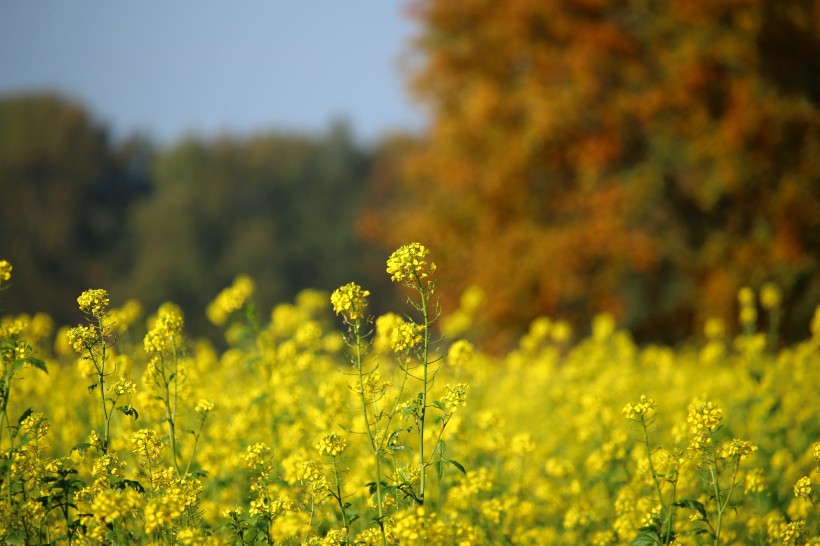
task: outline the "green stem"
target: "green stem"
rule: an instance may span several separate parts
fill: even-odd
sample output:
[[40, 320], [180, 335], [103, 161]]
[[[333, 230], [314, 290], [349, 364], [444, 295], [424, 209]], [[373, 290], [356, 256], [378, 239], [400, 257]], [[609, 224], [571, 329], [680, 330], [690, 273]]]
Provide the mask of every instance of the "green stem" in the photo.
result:
[[348, 527], [347, 519], [341, 491], [341, 484], [338, 473], [336, 457], [337, 456], [333, 455], [333, 463], [334, 475], [336, 490], [336, 494], [334, 495], [337, 500], [339, 505], [342, 518], [343, 525], [346, 530]]
[[423, 506], [424, 502], [426, 471], [424, 452], [424, 443], [425, 421], [427, 405], [428, 381], [429, 340], [430, 326], [428, 308], [428, 298], [426, 292], [421, 283], [421, 280], [417, 277], [417, 289], [420, 295], [421, 305], [421, 310], [424, 323], [422, 364], [423, 368], [423, 384], [420, 414], [419, 437], [419, 465], [420, 477], [419, 504]]
[[387, 546], [387, 542], [383, 519], [384, 518], [382, 493], [381, 486], [381, 463], [379, 455], [381, 448], [377, 443], [372, 432], [365, 391], [364, 383], [363, 362], [364, 356], [362, 352], [362, 338], [359, 321], [355, 321], [351, 326], [356, 346], [356, 366], [358, 374], [359, 382], [360, 395], [366, 430], [374, 456], [376, 469], [376, 489], [377, 501], [378, 521], [381, 533], [383, 545]]
[[194, 437], [194, 443], [189, 457], [186, 465], [184, 475], [188, 474], [198, 445], [198, 441], [201, 435], [204, 428], [205, 421], [207, 417], [207, 413], [202, 415], [200, 423], [199, 429]]
[[649, 466], [658, 497], [659, 502], [665, 514], [665, 518], [663, 524], [664, 529], [663, 538], [664, 544], [668, 544], [670, 541], [672, 521], [672, 506], [666, 506], [658, 479], [658, 475], [653, 462], [647, 424], [644, 415], [640, 415], [640, 421], [644, 434], [644, 444], [646, 449]]
[[709, 467], [714, 489], [715, 500], [717, 511], [717, 518], [714, 536], [714, 545], [717, 546], [719, 544], [719, 540], [722, 524], [723, 509], [725, 505], [721, 506], [721, 501], [719, 479], [719, 473], [717, 467], [717, 458], [715, 454], [714, 458], [709, 458]]
[[103, 442], [102, 450], [103, 454], [107, 454], [108, 448], [110, 441], [110, 428], [111, 414], [109, 413], [106, 401], [105, 382], [106, 373], [105, 369], [106, 361], [106, 353], [107, 347], [104, 334], [104, 325], [103, 318], [99, 317], [97, 327], [99, 334], [101, 351], [99, 361], [94, 354], [93, 346], [86, 347], [97, 372], [98, 382], [97, 382], [104, 419]]

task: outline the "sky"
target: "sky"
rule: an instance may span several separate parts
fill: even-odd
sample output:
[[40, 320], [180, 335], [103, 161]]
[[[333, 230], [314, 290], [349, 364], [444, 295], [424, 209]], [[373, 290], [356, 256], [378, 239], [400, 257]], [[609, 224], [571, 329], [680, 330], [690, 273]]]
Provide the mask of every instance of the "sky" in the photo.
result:
[[406, 0], [241, 0], [145, 0], [122, 2], [95, 0], [0, 0], [0, 96], [31, 91], [57, 91], [85, 105], [95, 119], [108, 126], [116, 138], [138, 133], [166, 146], [189, 134], [212, 136], [227, 134], [242, 136], [270, 130], [321, 133], [334, 121], [346, 120], [358, 140], [369, 143], [394, 130], [418, 131], [425, 125], [423, 110], [408, 96], [403, 69], [416, 28], [407, 14]]

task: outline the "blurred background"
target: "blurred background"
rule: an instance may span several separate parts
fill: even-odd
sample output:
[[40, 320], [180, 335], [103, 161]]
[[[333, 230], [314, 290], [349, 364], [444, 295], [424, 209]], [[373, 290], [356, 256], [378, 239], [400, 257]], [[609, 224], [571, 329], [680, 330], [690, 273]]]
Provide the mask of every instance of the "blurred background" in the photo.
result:
[[582, 331], [593, 314], [607, 310], [641, 341], [679, 342], [700, 331], [709, 316], [735, 324], [738, 288], [774, 282], [782, 292], [781, 340], [803, 339], [820, 296], [820, 4], [813, 0], [671, 0], [510, 0], [296, 3], [251, 1], [229, 7], [214, 0], [170, 4], [153, 0], [126, 5], [97, 2], [37, 3], [0, 1], [0, 256], [14, 265], [13, 288], [3, 294], [0, 313], [48, 311], [62, 324], [79, 321], [75, 297], [89, 287], [107, 287], [116, 306], [135, 296], [150, 310], [168, 299], [182, 305], [192, 334], [210, 333], [203, 309], [240, 272], [254, 277], [261, 311], [307, 287], [331, 290], [353, 279], [371, 289], [377, 311], [388, 309], [399, 297], [384, 274], [384, 260], [397, 245], [417, 240], [430, 247], [439, 268], [439, 293], [445, 313], [454, 311], [467, 287], [479, 286], [485, 294], [470, 335], [491, 348], [507, 348], [539, 314], [565, 318]]

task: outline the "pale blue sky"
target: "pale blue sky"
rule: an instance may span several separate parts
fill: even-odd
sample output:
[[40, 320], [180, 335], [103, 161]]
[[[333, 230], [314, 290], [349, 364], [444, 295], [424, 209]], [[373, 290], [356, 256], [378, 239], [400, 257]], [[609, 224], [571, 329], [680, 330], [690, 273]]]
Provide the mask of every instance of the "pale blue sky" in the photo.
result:
[[96, 118], [109, 126], [117, 137], [138, 131], [165, 145], [190, 132], [212, 136], [221, 133], [246, 134], [272, 128], [316, 132], [325, 130], [333, 119], [348, 119], [357, 138], [370, 143], [386, 132], [400, 128], [417, 130], [424, 125], [423, 111], [409, 98], [400, 62], [416, 29], [406, 14], [407, 0], [245, 0], [233, 2], [214, 0], [0, 0], [0, 93], [47, 89], [60, 91], [84, 103]]

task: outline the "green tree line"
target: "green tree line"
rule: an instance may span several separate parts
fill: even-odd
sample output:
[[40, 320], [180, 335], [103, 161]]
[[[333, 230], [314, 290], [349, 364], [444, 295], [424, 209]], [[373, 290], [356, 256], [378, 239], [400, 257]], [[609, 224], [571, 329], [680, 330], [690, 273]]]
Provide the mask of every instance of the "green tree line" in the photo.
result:
[[119, 142], [81, 105], [57, 95], [10, 96], [0, 101], [0, 250], [16, 269], [15, 288], [4, 300], [3, 313], [48, 311], [61, 323], [76, 321], [72, 294], [92, 287], [107, 286], [117, 302], [136, 296], [149, 310], [166, 301], [174, 301], [186, 311], [193, 328], [202, 334], [208, 326], [203, 318], [206, 304], [240, 272], [256, 280], [258, 301], [267, 306], [292, 298], [300, 289], [311, 287], [331, 290], [342, 279], [368, 280], [366, 252], [355, 238], [356, 220], [373, 155], [355, 144], [349, 128], [340, 122], [319, 136], [270, 133], [246, 138], [186, 139], [160, 151], [146, 139], [132, 138]]

